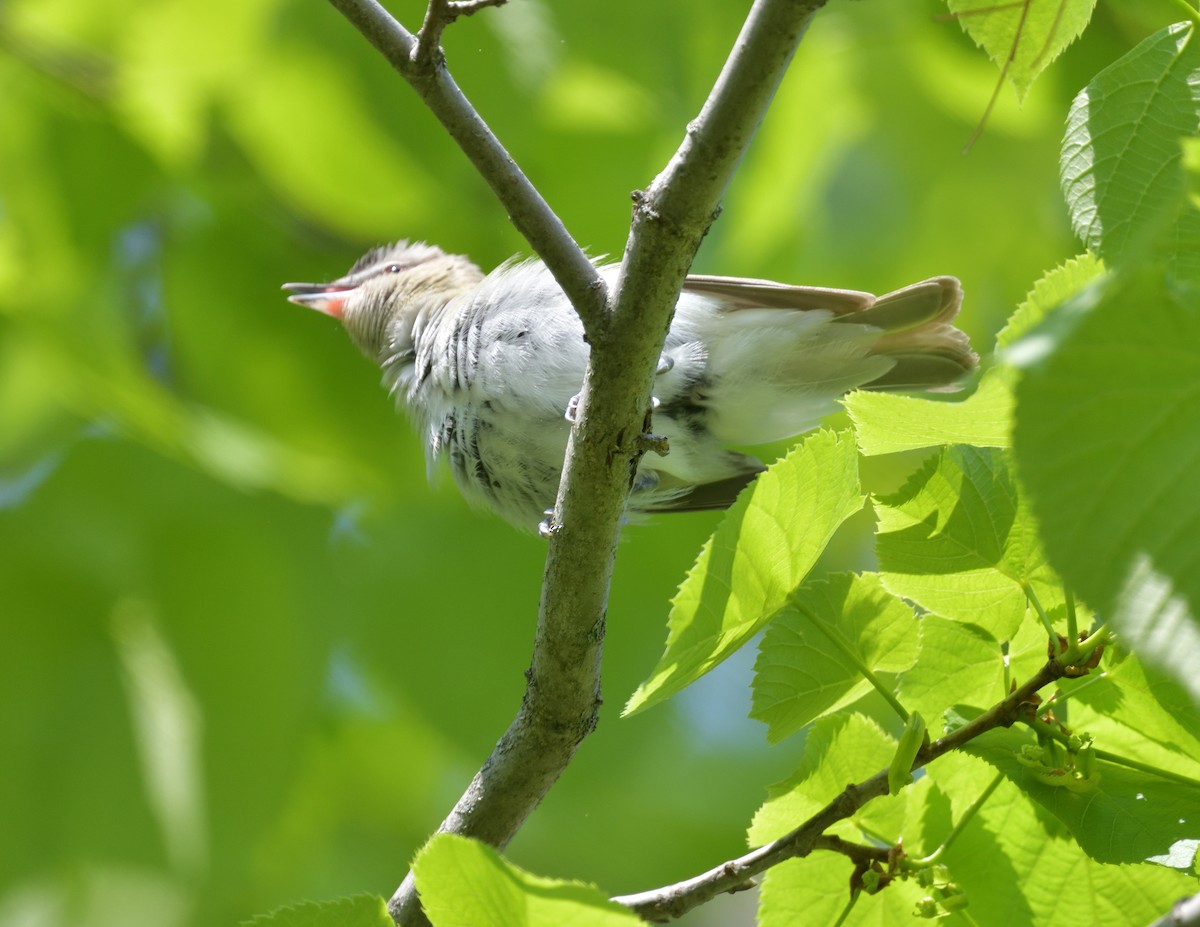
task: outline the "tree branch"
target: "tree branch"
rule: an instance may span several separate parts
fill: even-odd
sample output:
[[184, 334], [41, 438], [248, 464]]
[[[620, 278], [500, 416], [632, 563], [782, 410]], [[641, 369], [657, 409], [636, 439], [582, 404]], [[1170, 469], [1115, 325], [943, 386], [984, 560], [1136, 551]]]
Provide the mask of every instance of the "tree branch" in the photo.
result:
[[[466, 154], [506, 209], [510, 219], [550, 270], [580, 315], [589, 336], [607, 324], [607, 289], [585, 254], [461, 91], [444, 66], [441, 54], [420, 53], [419, 41], [374, 0], [329, 0], [367, 39], [409, 83]], [[449, 4], [449, 13], [439, 14], [433, 8], [446, 6], [445, 0], [432, 0], [425, 21], [436, 50], [436, 38], [447, 23], [461, 13], [473, 12]]]
[[[652, 378], [682, 283], [735, 168], [761, 120], [811, 18], [826, 0], [756, 0], [715, 87], [665, 170], [636, 201], [634, 218], [609, 313], [603, 285], [572, 239], [468, 103], [445, 70], [441, 55], [427, 51], [372, 0], [331, 0], [406, 78], [476, 165], [572, 301], [583, 320], [592, 351], [553, 518], [532, 660], [525, 696], [517, 716], [440, 829], [473, 837], [503, 848], [571, 760], [579, 744], [595, 726], [600, 703], [600, 666], [608, 593], [620, 524], [634, 473], [646, 445]], [[426, 923], [410, 872], [388, 905], [394, 919], [405, 926]], [[445, 0], [432, 0], [425, 39], [428, 47], [436, 36]]]
[[[635, 894], [613, 897], [612, 901], [625, 905], [647, 921], [662, 922], [675, 918], [723, 893], [742, 890], [753, 877], [789, 859], [806, 856], [816, 849], [831, 849], [857, 859], [858, 847], [824, 834], [830, 826], [853, 815], [869, 801], [888, 793], [888, 773], [886, 769], [860, 783], [849, 785], [822, 810], [787, 835], [690, 879], [668, 886]], [[1053, 658], [1028, 681], [986, 712], [921, 750], [911, 767], [916, 770], [989, 730], [1009, 726], [1028, 712], [1036, 702], [1036, 691], [1064, 676], [1064, 668]]]

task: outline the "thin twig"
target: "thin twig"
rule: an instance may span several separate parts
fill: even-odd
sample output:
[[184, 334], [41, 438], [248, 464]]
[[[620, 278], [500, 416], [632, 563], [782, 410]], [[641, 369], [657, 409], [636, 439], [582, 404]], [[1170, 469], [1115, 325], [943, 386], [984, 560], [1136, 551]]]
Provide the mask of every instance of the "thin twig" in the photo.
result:
[[590, 336], [600, 336], [607, 319], [607, 289], [585, 254], [461, 91], [440, 60], [417, 61], [417, 39], [374, 0], [329, 0], [367, 39], [408, 82], [451, 135], [498, 197], [513, 223], [550, 270], [571, 301]]
[[[661, 888], [610, 899], [628, 907], [644, 919], [658, 922], [676, 918], [718, 895], [743, 886], [757, 875], [789, 859], [807, 856], [816, 848], [843, 850], [832, 844], [825, 831], [832, 825], [853, 815], [869, 801], [888, 793], [888, 772], [884, 770], [861, 783], [849, 785], [822, 810], [787, 835], [690, 879]], [[913, 769], [923, 766], [991, 729], [1009, 726], [1025, 714], [1037, 691], [1061, 677], [1064, 669], [1052, 659], [1028, 681], [992, 708], [923, 749], [913, 764]]]
[[460, 16], [470, 16], [482, 9], [504, 5], [508, 0], [430, 0], [422, 26], [417, 35], [417, 46], [413, 53], [413, 62], [418, 69], [427, 70], [440, 65], [444, 60], [440, 46], [441, 36], [446, 27]]

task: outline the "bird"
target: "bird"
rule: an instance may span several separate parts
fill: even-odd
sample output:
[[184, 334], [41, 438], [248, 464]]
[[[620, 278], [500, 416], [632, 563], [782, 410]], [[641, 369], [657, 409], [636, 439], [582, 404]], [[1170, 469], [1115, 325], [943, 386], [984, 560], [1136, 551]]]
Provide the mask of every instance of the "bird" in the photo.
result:
[[[952, 324], [962, 305], [962, 286], [954, 276], [936, 276], [880, 296], [854, 290], [792, 285], [761, 279], [689, 274], [684, 282], [655, 373], [651, 406], [654, 432], [665, 437], [669, 453], [642, 457], [628, 496], [627, 520], [637, 521], [655, 513], [727, 508], [766, 465], [738, 448], [788, 439], [815, 428], [853, 390], [952, 391], [979, 363], [966, 334]], [[468, 258], [419, 241], [402, 240], [367, 251], [344, 275], [327, 283], [284, 283], [289, 301], [339, 319], [354, 345], [382, 370], [384, 384], [410, 416], [425, 447], [430, 475], [443, 457], [464, 497], [528, 531], [543, 526], [555, 500], [590, 351], [581, 321], [546, 265], [535, 259], [511, 259], [486, 274]], [[620, 266], [596, 260], [598, 275], [611, 286]]]

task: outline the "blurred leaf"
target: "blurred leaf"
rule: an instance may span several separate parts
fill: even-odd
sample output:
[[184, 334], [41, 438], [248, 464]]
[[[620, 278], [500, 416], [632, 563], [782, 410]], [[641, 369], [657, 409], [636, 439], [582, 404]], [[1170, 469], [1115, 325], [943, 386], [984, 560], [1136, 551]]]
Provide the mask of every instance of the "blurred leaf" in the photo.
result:
[[1076, 98], [1070, 110], [1061, 156], [1062, 185], [1074, 228], [1086, 246], [1113, 266], [1145, 255], [1161, 240], [1177, 269], [1194, 277], [1200, 270], [1200, 211], [1186, 204], [1181, 141], [1200, 132], [1200, 50], [1194, 40], [1194, 25], [1182, 22], [1155, 33], [1093, 79]]
[[539, 102], [548, 123], [563, 129], [591, 134], [604, 132], [627, 133], [636, 132], [647, 122], [655, 118], [655, 98], [643, 88], [620, 73], [585, 63], [567, 63], [555, 73], [553, 79], [545, 84]]
[[1035, 524], [1004, 452], [960, 445], [946, 450], [931, 460], [896, 494], [877, 499], [877, 551], [883, 583], [890, 592], [907, 597], [938, 615], [973, 622], [1003, 641], [1012, 637], [1026, 615], [1026, 584], [1031, 586], [1048, 612], [1064, 601], [1058, 579], [1045, 562]]
[[1036, 349], [1028, 352], [1018, 395], [1015, 452], [1051, 557], [1067, 582], [1121, 631], [1126, 642], [1147, 659], [1158, 662], [1200, 699], [1200, 539], [1192, 528], [1200, 514], [1200, 501], [1193, 484], [1200, 458], [1200, 294], [1145, 276], [1103, 287], [1064, 318], [1069, 322], [1037, 336]]
[[1012, 82], [1020, 97], [1024, 97], [1036, 77], [1058, 57], [1082, 32], [1091, 18], [1097, 0], [1017, 0], [1007, 3], [995, 3], [990, 0], [948, 0], [948, 7], [971, 38], [986, 51], [991, 59], [1005, 71], [1005, 77]]
[[806, 581], [764, 635], [755, 667], [752, 716], [768, 724], [770, 741], [780, 741], [827, 712], [855, 701], [873, 689], [859, 669], [893, 673], [909, 669], [916, 658], [918, 622], [910, 607], [885, 591], [874, 574], [836, 574], [825, 579]]
[[247, 927], [394, 927], [394, 923], [388, 913], [384, 899], [371, 895], [359, 895], [325, 902], [309, 902], [282, 907], [266, 915], [260, 915], [241, 923]]
[[424, 910], [435, 927], [475, 927], [504, 924], [508, 927], [559, 927], [564, 924], [585, 927], [635, 927], [643, 922], [627, 909], [608, 900], [597, 888], [577, 882], [550, 879], [533, 875], [507, 862], [493, 849], [477, 841], [449, 834], [438, 834], [422, 849], [412, 866]]
[[[368, 111], [347, 70], [339, 67], [316, 49], [278, 45], [256, 66], [255, 77], [227, 102], [231, 129], [246, 152], [260, 167], [263, 178], [303, 214], [355, 240], [394, 240], [437, 207], [427, 169], [385, 133], [376, 114]], [[313, 113], [325, 114], [315, 121]]]
[[673, 601], [666, 650], [652, 674], [629, 699], [624, 712], [630, 715], [666, 698], [702, 676], [743, 645], [783, 608], [788, 598], [808, 574], [840, 524], [861, 508], [864, 500], [859, 491], [856, 448], [847, 435], [822, 430], [806, 438], [798, 447], [760, 476], [738, 498], [700, 554]]
[[127, 20], [121, 34], [123, 45], [118, 54], [116, 106], [123, 114], [131, 131], [164, 160], [187, 163], [197, 159], [209, 128], [211, 107], [234, 87], [235, 96], [256, 79], [267, 29], [280, 0], [217, 0], [199, 7], [185, 0], [162, 0], [138, 7], [136, 14]]

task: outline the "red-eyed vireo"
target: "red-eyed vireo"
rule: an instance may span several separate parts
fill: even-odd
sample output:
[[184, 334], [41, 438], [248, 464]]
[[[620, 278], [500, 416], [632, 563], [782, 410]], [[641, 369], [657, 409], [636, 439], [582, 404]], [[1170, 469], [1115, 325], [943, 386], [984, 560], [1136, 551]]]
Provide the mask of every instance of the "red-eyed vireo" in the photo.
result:
[[[793, 286], [765, 280], [692, 275], [685, 280], [654, 383], [653, 427], [669, 440], [669, 455], [644, 455], [629, 498], [630, 514], [724, 508], [764, 466], [758, 459], [726, 447], [774, 442], [812, 429], [849, 390], [924, 390], [949, 388], [978, 365], [965, 334], [952, 325], [963, 298], [959, 280], [947, 276], [931, 278], [880, 297], [849, 290]], [[342, 278], [324, 284], [288, 283], [289, 300], [340, 319], [353, 342], [383, 370], [385, 383], [413, 418], [425, 444], [430, 465], [446, 456], [455, 480], [468, 499], [491, 508], [519, 527], [532, 530], [555, 501], [568, 434], [589, 353], [581, 323], [558, 285], [541, 261], [508, 262], [486, 275], [468, 259], [425, 244], [402, 241], [367, 252]], [[611, 285], [618, 267], [609, 264], [598, 271]]]

